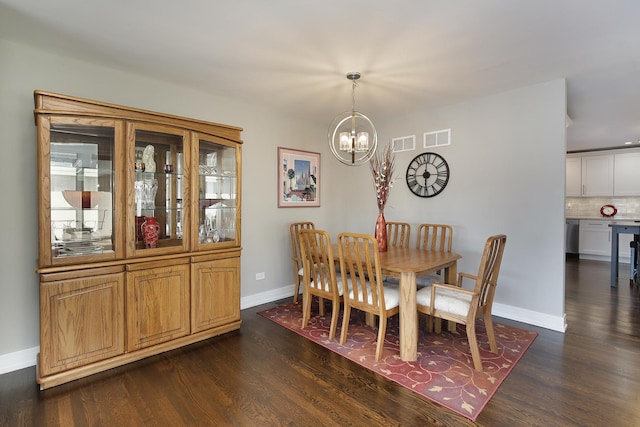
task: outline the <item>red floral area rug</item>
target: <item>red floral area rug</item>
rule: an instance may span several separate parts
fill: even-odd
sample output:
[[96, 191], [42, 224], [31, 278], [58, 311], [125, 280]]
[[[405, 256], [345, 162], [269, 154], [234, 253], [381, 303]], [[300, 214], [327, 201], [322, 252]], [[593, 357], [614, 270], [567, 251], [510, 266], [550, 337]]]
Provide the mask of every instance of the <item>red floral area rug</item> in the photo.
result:
[[328, 339], [331, 310], [327, 307], [326, 316], [318, 316], [317, 305], [312, 308], [312, 315], [307, 328], [301, 329], [302, 312], [300, 304], [288, 303], [257, 313], [275, 322], [393, 381], [474, 421], [536, 337], [537, 333], [494, 322], [498, 351], [498, 355], [490, 353], [484, 322], [479, 320], [476, 327], [484, 371], [480, 372], [474, 370], [465, 330], [463, 325], [458, 325], [456, 332], [447, 332], [444, 321], [442, 334], [426, 333], [426, 320], [421, 314], [420, 321], [417, 362], [404, 362], [399, 358], [398, 316], [394, 316], [388, 320], [383, 356], [380, 361], [375, 361], [375, 342], [378, 331], [366, 325], [362, 313], [353, 309], [345, 345], [338, 344], [342, 319], [339, 320], [336, 336], [332, 341]]

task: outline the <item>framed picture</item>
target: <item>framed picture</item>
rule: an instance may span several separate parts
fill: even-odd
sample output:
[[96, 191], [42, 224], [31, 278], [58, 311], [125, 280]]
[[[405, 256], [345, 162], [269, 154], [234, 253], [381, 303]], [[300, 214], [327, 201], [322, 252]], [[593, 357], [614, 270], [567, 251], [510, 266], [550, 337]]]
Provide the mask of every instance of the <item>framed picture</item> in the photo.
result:
[[320, 207], [320, 153], [306, 151], [287, 148], [282, 147], [278, 147], [278, 207]]

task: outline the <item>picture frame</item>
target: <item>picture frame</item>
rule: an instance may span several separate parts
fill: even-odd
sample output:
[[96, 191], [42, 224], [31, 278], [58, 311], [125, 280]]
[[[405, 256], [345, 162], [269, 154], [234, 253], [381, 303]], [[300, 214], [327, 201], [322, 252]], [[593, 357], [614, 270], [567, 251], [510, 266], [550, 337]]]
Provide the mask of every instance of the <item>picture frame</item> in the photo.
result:
[[320, 207], [320, 153], [294, 149], [282, 147], [278, 147], [277, 161], [278, 175], [278, 208], [299, 207]]

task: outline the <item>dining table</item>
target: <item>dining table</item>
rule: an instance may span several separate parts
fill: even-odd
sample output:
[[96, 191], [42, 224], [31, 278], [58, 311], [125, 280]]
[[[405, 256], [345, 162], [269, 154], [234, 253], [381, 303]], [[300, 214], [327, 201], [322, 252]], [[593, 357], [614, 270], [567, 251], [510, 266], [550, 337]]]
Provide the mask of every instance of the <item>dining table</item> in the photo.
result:
[[[444, 270], [444, 282], [455, 285], [457, 276], [457, 261], [463, 257], [459, 254], [454, 252], [446, 252], [430, 250], [389, 246], [386, 251], [379, 252], [380, 265], [383, 276], [399, 278], [400, 299], [399, 306], [399, 336], [400, 358], [404, 361], [417, 361], [418, 323], [418, 316], [416, 298], [417, 289], [416, 278], [439, 271]], [[333, 244], [333, 250], [338, 254], [338, 244]]]

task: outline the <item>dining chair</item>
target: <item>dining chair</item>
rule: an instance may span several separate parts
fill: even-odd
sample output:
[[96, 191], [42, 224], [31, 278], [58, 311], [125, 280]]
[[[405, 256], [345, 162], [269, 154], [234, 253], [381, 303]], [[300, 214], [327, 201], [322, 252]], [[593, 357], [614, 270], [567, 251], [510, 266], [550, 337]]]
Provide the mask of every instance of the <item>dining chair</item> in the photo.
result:
[[301, 258], [303, 262], [303, 309], [302, 328], [306, 327], [310, 318], [312, 297], [317, 296], [319, 300], [320, 315], [324, 315], [324, 299], [332, 300], [332, 312], [329, 339], [334, 339], [336, 331], [343, 292], [343, 281], [341, 275], [336, 272], [334, 255], [332, 249], [330, 236], [325, 230], [303, 229], [299, 231]]
[[[466, 325], [467, 338], [471, 352], [474, 368], [479, 371], [483, 370], [475, 329], [477, 319], [483, 316], [491, 352], [497, 354], [497, 348], [491, 314], [494, 295], [507, 236], [501, 234], [487, 238], [477, 276], [459, 272], [456, 284], [449, 284], [433, 283], [431, 287], [421, 289], [416, 293], [417, 311], [428, 315], [427, 330], [432, 331], [434, 319], [436, 333], [440, 333], [441, 325], [439, 319], [443, 319]], [[474, 290], [469, 290], [462, 287], [463, 278], [475, 281]]]
[[292, 258], [294, 270], [295, 286], [293, 298], [293, 302], [297, 304], [300, 291], [300, 286], [302, 282], [303, 270], [303, 265], [300, 250], [298, 236], [299, 231], [303, 229], [315, 229], [315, 226], [313, 222], [297, 222], [290, 224], [290, 233], [292, 252]]
[[[416, 244], [416, 249], [434, 250], [444, 252], [451, 252], [452, 246], [452, 226], [444, 224], [431, 224], [426, 223], [418, 225]], [[444, 279], [441, 271], [416, 278], [416, 285], [420, 288], [429, 286], [436, 281], [442, 283]]]
[[[386, 226], [388, 245], [390, 247], [395, 247], [408, 248], [410, 243], [410, 234], [411, 228], [409, 223], [401, 222], [386, 222]], [[399, 279], [395, 277], [383, 276], [384, 285], [392, 285], [397, 286], [399, 283]]]
[[363, 311], [373, 316], [379, 316], [379, 321], [375, 359], [381, 359], [386, 331], [387, 319], [399, 312], [400, 293], [398, 287], [388, 287], [383, 285], [378, 248], [376, 240], [372, 235], [352, 233], [339, 233], [338, 238], [338, 244], [341, 276], [348, 285], [348, 290], [344, 294], [344, 310], [340, 341], [341, 345], [345, 343], [348, 331], [351, 308]]
[[386, 227], [388, 243], [388, 246], [408, 248], [410, 243], [410, 234], [411, 228], [409, 223], [401, 222], [386, 222]]

